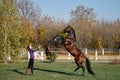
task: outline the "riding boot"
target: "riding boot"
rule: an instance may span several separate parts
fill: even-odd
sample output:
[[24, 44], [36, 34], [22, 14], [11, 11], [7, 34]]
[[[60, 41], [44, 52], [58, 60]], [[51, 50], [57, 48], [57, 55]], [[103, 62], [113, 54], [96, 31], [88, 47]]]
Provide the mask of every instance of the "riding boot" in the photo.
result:
[[28, 74], [28, 68], [26, 68], [26, 77]]

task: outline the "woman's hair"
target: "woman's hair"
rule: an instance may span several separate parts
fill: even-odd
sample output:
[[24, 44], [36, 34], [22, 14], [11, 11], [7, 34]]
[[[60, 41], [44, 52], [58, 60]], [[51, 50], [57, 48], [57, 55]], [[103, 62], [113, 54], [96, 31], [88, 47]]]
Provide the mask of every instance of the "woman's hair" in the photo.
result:
[[31, 47], [27, 46], [27, 50], [30, 50], [30, 48]]

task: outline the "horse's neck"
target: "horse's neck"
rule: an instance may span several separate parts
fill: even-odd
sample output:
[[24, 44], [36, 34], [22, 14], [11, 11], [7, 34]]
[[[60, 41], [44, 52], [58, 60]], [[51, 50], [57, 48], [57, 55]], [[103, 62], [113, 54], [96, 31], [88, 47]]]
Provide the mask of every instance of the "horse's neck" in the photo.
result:
[[67, 45], [71, 45], [73, 41], [71, 38], [67, 38], [64, 40], [64, 44]]
[[69, 36], [66, 38], [70, 39], [71, 44], [72, 43], [75, 43], [76, 41], [76, 40], [73, 36]]
[[70, 39], [68, 38], [64, 40], [64, 46], [67, 50], [72, 48], [74, 45], [75, 47], [75, 45], [72, 40], [73, 39]]
[[74, 54], [74, 50], [72, 49], [75, 49], [76, 45], [73, 43], [72, 43], [70, 39], [65, 39], [64, 44], [64, 46], [69, 53], [74, 56], [76, 56]]

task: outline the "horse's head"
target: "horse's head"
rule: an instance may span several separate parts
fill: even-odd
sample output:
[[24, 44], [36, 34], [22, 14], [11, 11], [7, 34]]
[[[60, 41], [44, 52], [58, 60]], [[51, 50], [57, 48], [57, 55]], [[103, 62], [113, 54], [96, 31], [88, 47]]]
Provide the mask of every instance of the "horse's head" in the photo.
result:
[[66, 28], [64, 28], [62, 32], [65, 33], [70, 33], [71, 28], [69, 24]]
[[71, 38], [75, 41], [76, 41], [76, 37], [74, 29], [72, 27], [71, 28], [69, 24], [68, 27], [67, 27], [62, 31], [64, 34], [68, 34], [66, 36], [66, 38]]
[[65, 32], [64, 30], [59, 32], [58, 31], [57, 35], [54, 40], [57, 42], [61, 42], [66, 38], [68, 37], [68, 32], [67, 31]]
[[58, 33], [58, 37], [55, 38], [55, 40], [57, 40], [58, 42], [58, 40], [62, 41], [63, 39], [70, 38], [74, 40], [72, 41], [76, 41], [76, 37], [74, 29], [72, 27], [71, 28], [69, 24], [67, 27], [62, 30], [62, 31]]

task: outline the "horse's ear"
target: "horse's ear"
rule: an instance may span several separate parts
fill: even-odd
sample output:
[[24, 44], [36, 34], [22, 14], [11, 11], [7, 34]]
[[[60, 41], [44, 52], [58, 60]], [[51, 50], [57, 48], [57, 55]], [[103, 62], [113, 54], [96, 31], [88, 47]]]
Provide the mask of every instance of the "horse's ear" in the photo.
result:
[[70, 30], [71, 26], [69, 25], [65, 28], [68, 30]]
[[69, 24], [67, 28], [69, 29], [72, 28]]
[[66, 32], [70, 32], [68, 31], [72, 28], [71, 27], [69, 24], [66, 28], [65, 27], [63, 31]]

